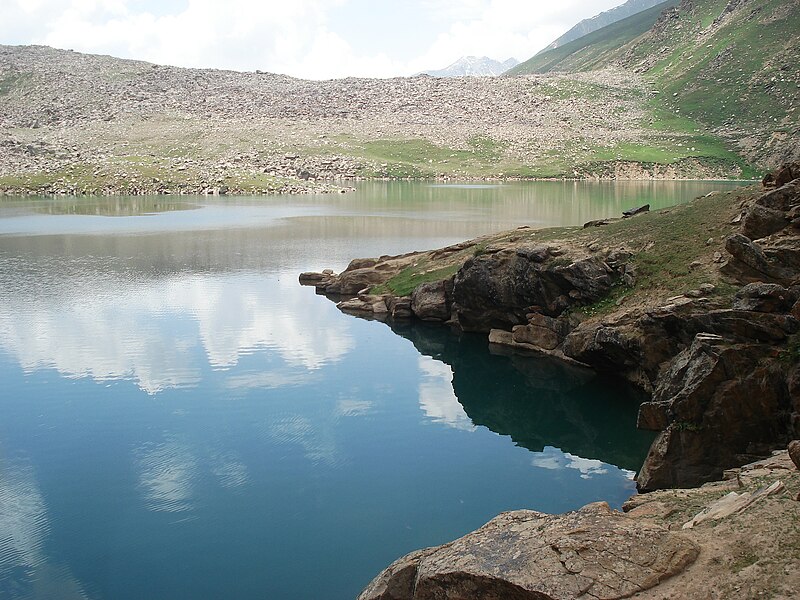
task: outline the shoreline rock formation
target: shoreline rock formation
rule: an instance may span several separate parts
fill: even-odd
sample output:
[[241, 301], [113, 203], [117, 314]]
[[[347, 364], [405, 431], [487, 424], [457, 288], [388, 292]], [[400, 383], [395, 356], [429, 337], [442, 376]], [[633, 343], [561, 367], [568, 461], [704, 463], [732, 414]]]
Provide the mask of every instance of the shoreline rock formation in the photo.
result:
[[800, 461], [799, 441], [789, 443], [790, 450], [759, 461], [800, 436], [800, 162], [785, 166], [764, 179], [765, 189], [707, 196], [682, 207], [589, 224], [581, 229], [534, 231], [524, 228], [432, 251], [353, 261], [343, 273], [302, 274], [300, 281], [340, 300], [340, 310], [396, 322], [414, 318], [487, 333], [492, 344], [545, 354], [623, 376], [650, 396], [640, 405], [637, 427], [659, 432], [637, 476], [637, 488], [644, 493], [625, 503], [626, 516], [599, 504], [557, 517], [524, 510], [500, 515], [480, 529], [444, 546], [414, 552], [393, 563], [366, 588], [358, 600], [407, 600], [487, 598], [543, 599], [705, 597], [751, 597], [769, 589], [775, 598], [790, 598], [800, 586], [799, 530], [784, 526], [784, 519], [800, 520], [800, 477], [791, 460]]
[[[729, 208], [733, 218], [716, 226], [726, 234], [717, 242], [719, 249], [710, 256], [713, 238], [699, 250], [701, 258], [685, 266], [688, 283], [704, 282], [665, 299], [645, 289], [662, 275], [641, 276], [646, 254], [654, 251], [651, 240], [636, 252], [634, 234], [638, 220], [649, 219], [652, 226], [668, 224], [673, 236], [683, 227], [671, 209], [585, 230], [568, 230], [559, 237], [523, 229], [478, 239], [435, 251], [353, 261], [342, 274], [304, 274], [300, 279], [324, 294], [348, 297], [338, 304], [342, 310], [384, 319], [416, 318], [445, 323], [466, 331], [487, 332], [491, 343], [543, 353], [621, 375], [652, 396], [640, 409], [638, 427], [660, 432], [636, 479], [640, 491], [699, 485], [719, 478], [723, 471], [764, 456], [800, 434], [800, 355], [797, 348], [800, 329], [800, 163], [779, 169], [790, 182], [765, 192], [752, 191]], [[604, 239], [583, 243], [594, 231], [614, 228], [616, 247], [603, 246]], [[660, 250], [665, 256], [688, 241], [676, 237]], [[697, 199], [699, 209], [712, 199]], [[552, 241], [535, 243], [549, 235]]]

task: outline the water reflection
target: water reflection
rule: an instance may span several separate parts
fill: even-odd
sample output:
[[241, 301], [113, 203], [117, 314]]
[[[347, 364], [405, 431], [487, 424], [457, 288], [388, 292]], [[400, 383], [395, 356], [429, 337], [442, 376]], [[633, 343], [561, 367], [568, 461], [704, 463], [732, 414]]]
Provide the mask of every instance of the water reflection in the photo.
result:
[[171, 440], [160, 444], [147, 444], [134, 451], [135, 469], [139, 477], [139, 487], [150, 511], [179, 512], [192, 509], [193, 480], [198, 467], [195, 456], [189, 447], [175, 440]]
[[0, 597], [24, 600], [48, 600], [55, 598], [66, 600], [75, 600], [87, 598], [82, 586], [75, 578], [68, 567], [54, 563], [47, 555], [45, 544], [50, 529], [45, 501], [39, 488], [32, 466], [20, 461], [13, 463], [0, 457]]
[[346, 319], [331, 323], [326, 310], [320, 311], [308, 294], [293, 281], [245, 274], [222, 277], [186, 275], [172, 278], [131, 281], [114, 276], [97, 277], [83, 285], [65, 285], [51, 296], [41, 296], [34, 288], [0, 296], [0, 347], [15, 357], [26, 372], [53, 367], [66, 377], [90, 377], [98, 381], [133, 379], [143, 391], [153, 394], [166, 389], [198, 385], [205, 363], [214, 368], [228, 369], [259, 348], [273, 348], [282, 360], [282, 369], [232, 377], [228, 383], [234, 387], [284, 386], [302, 382], [304, 374], [341, 359], [353, 346]]
[[157, 213], [196, 209], [198, 206], [182, 199], [160, 196], [145, 196], [129, 197], [121, 196], [108, 198], [87, 197], [73, 198], [58, 198], [48, 202], [33, 204], [35, 212], [51, 215], [85, 215], [117, 217], [127, 217], [153, 214]]
[[[595, 476], [606, 475], [609, 471], [609, 466], [600, 460], [583, 458], [550, 446], [545, 446], [542, 452], [536, 453], [531, 460], [531, 464], [536, 467], [556, 471], [563, 469], [574, 469], [580, 472], [583, 479], [589, 479]], [[634, 472], [630, 470], [629, 475], [633, 478]]]
[[435, 422], [439, 422], [458, 429], [473, 430], [474, 426], [455, 394], [453, 390], [453, 373], [450, 367], [446, 364], [422, 355], [419, 359], [419, 366], [422, 376], [419, 387], [419, 403], [426, 417]]
[[[445, 328], [416, 324], [394, 324], [392, 330], [411, 341], [418, 351], [443, 363], [440, 371], [452, 372], [452, 389], [464, 413], [473, 425], [482, 425], [501, 435], [509, 435], [516, 444], [541, 454], [535, 466], [554, 465], [553, 446], [566, 453], [558, 458], [558, 464], [572, 468], [579, 456], [594, 459], [634, 471], [640, 467], [654, 436], [635, 429], [636, 413], [642, 397], [623, 382], [605, 379], [592, 372], [543, 357], [498, 354], [489, 356], [484, 337], [476, 335], [455, 335]], [[458, 425], [465, 423], [456, 410], [443, 411], [433, 415], [449, 414]], [[451, 394], [444, 390], [440, 396], [448, 407]]]

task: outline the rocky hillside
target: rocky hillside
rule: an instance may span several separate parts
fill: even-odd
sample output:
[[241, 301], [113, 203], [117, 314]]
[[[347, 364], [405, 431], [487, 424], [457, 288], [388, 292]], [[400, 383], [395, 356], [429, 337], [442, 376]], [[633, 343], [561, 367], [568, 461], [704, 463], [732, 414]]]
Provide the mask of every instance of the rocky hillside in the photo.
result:
[[664, 106], [677, 117], [701, 124], [749, 159], [757, 163], [775, 165], [800, 158], [800, 146], [796, 144], [800, 131], [800, 36], [800, 0], [683, 0], [680, 5], [664, 13], [654, 28], [643, 37], [620, 51], [618, 63], [646, 75], [653, 80], [662, 94]]
[[751, 174], [746, 162], [703, 133], [652, 126], [659, 117], [649, 103], [656, 91], [645, 79], [628, 70], [615, 69], [570, 75], [539, 75], [520, 78], [443, 78], [353, 79], [313, 82], [273, 74], [175, 68], [40, 47], [0, 47], [0, 193], [130, 193], [267, 192], [288, 189], [314, 189], [319, 182], [356, 177], [496, 178], [501, 177], [725, 177]]
[[796, 33], [800, 28], [800, 0], [682, 0], [655, 7], [555, 50], [538, 55], [514, 69], [512, 73], [564, 71], [585, 71], [617, 65], [642, 73], [661, 94], [653, 104], [658, 108], [654, 126], [690, 131], [703, 130], [726, 141], [727, 145], [757, 164], [774, 165], [800, 158], [800, 149], [795, 142], [800, 132], [800, 41]]
[[520, 75], [536, 73], [585, 71], [600, 68], [616, 60], [621, 49], [649, 31], [654, 26], [665, 9], [676, 6], [679, 0], [669, 0], [596, 29], [569, 42], [541, 52], [510, 70], [508, 75]]

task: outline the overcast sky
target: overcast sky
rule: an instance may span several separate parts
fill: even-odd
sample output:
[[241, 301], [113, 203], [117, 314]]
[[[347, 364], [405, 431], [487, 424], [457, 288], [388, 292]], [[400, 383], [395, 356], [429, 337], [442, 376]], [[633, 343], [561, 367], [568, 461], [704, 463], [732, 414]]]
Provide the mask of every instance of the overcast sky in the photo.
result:
[[488, 56], [502, 61], [512, 56], [524, 61], [581, 20], [621, 4], [622, 0], [260, 0], [0, 0], [0, 44], [40, 44], [179, 66], [269, 71], [307, 78], [322, 79], [351, 76], [384, 77], [410, 75], [423, 70], [443, 68], [464, 55]]

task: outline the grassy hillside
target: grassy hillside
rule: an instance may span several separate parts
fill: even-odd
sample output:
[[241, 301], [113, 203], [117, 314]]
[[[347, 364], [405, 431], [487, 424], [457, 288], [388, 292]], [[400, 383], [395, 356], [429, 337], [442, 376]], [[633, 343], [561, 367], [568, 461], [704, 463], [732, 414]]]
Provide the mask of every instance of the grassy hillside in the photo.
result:
[[576, 25], [542, 51], [560, 47], [592, 32], [651, 8], [657, 4], [661, 4], [666, 0], [629, 0], [623, 4], [582, 21]]
[[800, 157], [797, 141], [800, 128], [800, 0], [697, 0], [690, 2], [684, 0], [678, 8], [665, 14], [652, 30], [619, 52], [615, 59], [651, 77], [662, 93], [662, 105], [674, 114], [687, 117], [710, 128], [736, 146], [741, 153], [762, 164], [773, 164]]
[[653, 84], [659, 96], [650, 101], [650, 108], [656, 116], [645, 123], [651, 128], [692, 133], [721, 140], [728, 148], [762, 168], [800, 158], [800, 146], [797, 141], [800, 130], [800, 38], [800, 0], [682, 0], [659, 6], [602, 29], [564, 46], [535, 56], [513, 70], [515, 74], [552, 72], [582, 72], [620, 65], [642, 74]]
[[678, 4], [678, 0], [670, 0], [581, 37], [564, 45], [538, 54], [507, 72], [508, 75], [517, 75], [558, 71], [584, 71], [607, 65], [618, 50], [633, 40], [649, 31], [656, 22], [663, 11]]

